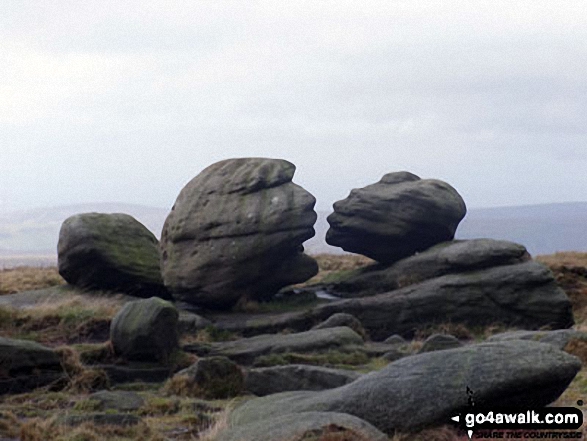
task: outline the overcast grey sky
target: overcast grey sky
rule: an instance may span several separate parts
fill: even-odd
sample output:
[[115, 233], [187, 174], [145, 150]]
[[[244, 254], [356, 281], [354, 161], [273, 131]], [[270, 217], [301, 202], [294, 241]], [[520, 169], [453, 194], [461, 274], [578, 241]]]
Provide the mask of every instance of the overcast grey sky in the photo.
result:
[[24, 208], [85, 202], [118, 201], [170, 207], [183, 185], [209, 164], [228, 157], [257, 156], [286, 158], [298, 166], [294, 180], [318, 197], [318, 208], [328, 209], [333, 201], [346, 197], [350, 189], [372, 183], [389, 171], [408, 170], [425, 178], [440, 178], [452, 184], [472, 207], [587, 200], [587, 3], [583, 0], [521, 0], [291, 1], [153, 0], [84, 2], [77, 0], [1, 0], [0, 5], [0, 208]]

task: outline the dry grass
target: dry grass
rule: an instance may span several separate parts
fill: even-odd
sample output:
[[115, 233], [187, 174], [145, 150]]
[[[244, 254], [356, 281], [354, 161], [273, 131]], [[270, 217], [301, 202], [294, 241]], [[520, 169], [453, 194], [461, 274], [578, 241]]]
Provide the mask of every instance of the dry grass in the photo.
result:
[[81, 296], [69, 296], [59, 301], [41, 303], [25, 309], [18, 309], [4, 306], [0, 308], [0, 334], [5, 337], [31, 339], [45, 344], [56, 345], [84, 341], [99, 340], [103, 341], [107, 339], [110, 322], [120, 307], [120, 302], [113, 298]]
[[12, 294], [24, 291], [44, 288], [61, 285], [65, 283], [62, 277], [60, 276], [56, 267], [18, 267], [16, 268], [0, 270], [0, 295]]
[[306, 282], [305, 285], [319, 283], [327, 277], [330, 277], [336, 273], [352, 271], [357, 269], [374, 263], [373, 260], [361, 255], [345, 254], [341, 255], [327, 254], [319, 254], [311, 256], [317, 261], [319, 269], [318, 274]]
[[549, 266], [561, 266], [582, 267], [587, 268], [587, 253], [583, 252], [558, 252], [553, 254], [547, 255], [540, 255], [535, 257], [536, 260]]

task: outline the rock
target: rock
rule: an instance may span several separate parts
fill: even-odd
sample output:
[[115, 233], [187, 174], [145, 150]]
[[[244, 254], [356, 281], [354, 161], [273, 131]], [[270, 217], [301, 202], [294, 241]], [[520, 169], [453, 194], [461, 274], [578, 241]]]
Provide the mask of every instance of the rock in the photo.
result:
[[0, 394], [9, 393], [19, 393], [31, 390], [64, 379], [64, 372], [58, 355], [51, 349], [35, 342], [0, 337]]
[[331, 439], [354, 441], [384, 441], [388, 440], [387, 436], [368, 423], [356, 417], [347, 414], [331, 412], [304, 412], [304, 413], [285, 415], [267, 419], [258, 420], [249, 424], [237, 425], [219, 433], [218, 441], [281, 441], [285, 440], [296, 441]]
[[[240, 364], [252, 364], [257, 357], [264, 355], [290, 352], [299, 353], [321, 351], [332, 349], [338, 349], [351, 346], [364, 344], [362, 337], [348, 327], [338, 327], [291, 334], [264, 335], [232, 341], [213, 343], [208, 347], [209, 355], [223, 355]], [[184, 350], [194, 352], [194, 348], [185, 345]]]
[[171, 381], [171, 387], [174, 392], [179, 394], [186, 393], [187, 395], [210, 399], [222, 399], [236, 396], [243, 390], [244, 380], [244, 375], [239, 366], [226, 357], [220, 356], [216, 356], [200, 359], [193, 365], [177, 373]]
[[433, 334], [426, 339], [423, 344], [419, 351], [419, 353], [450, 349], [460, 347], [464, 344], [457, 338], [451, 335], [441, 334]]
[[180, 310], [179, 312], [178, 325], [178, 329], [181, 334], [187, 333], [195, 331], [206, 328], [212, 325], [211, 321], [197, 314], [188, 311]]
[[383, 343], [391, 345], [399, 345], [399, 346], [403, 345], [407, 345], [408, 343], [404, 338], [397, 334], [393, 334], [393, 335], [384, 340]]
[[525, 247], [511, 242], [489, 239], [475, 239], [458, 241], [444, 242], [413, 256], [408, 257], [390, 265], [375, 264], [367, 266], [351, 272], [346, 276], [341, 277], [337, 282], [327, 284], [325, 288], [328, 293], [343, 297], [362, 297], [390, 291], [444, 275], [464, 273], [525, 262], [531, 259]]
[[582, 333], [573, 329], [559, 329], [561, 330], [549, 331], [528, 331], [524, 330], [512, 331], [497, 334], [490, 337], [485, 341], [489, 342], [519, 340], [530, 340], [553, 345], [562, 351], [572, 338], [582, 334]]
[[525, 409], [542, 407], [556, 400], [568, 386], [582, 366], [578, 359], [549, 345], [530, 341], [511, 341], [471, 345], [464, 347], [409, 356], [388, 365], [379, 371], [368, 374], [345, 386], [324, 391], [308, 391], [286, 392], [250, 400], [234, 410], [229, 421], [233, 427], [271, 419], [281, 416], [315, 411], [348, 413], [364, 420], [385, 433], [413, 431], [432, 426], [446, 424], [450, 417], [467, 407], [468, 399], [467, 388], [473, 391], [475, 406], [490, 408], [499, 406]]
[[547, 326], [553, 329], [570, 327], [574, 324], [570, 300], [557, 285], [550, 270], [541, 264], [532, 261], [513, 265], [501, 266], [479, 271], [439, 277], [390, 292], [362, 298], [337, 301], [314, 308], [308, 315], [324, 318], [338, 312], [349, 313], [359, 319], [373, 340], [381, 340], [394, 333], [409, 337], [419, 328], [443, 322], [459, 323], [471, 326], [483, 326], [497, 323], [528, 329], [537, 329]]
[[97, 403], [100, 410], [134, 411], [142, 407], [145, 403], [144, 399], [136, 393], [131, 391], [100, 391], [90, 395], [88, 399]]
[[156, 297], [148, 299], [126, 303], [111, 321], [110, 337], [115, 353], [129, 360], [138, 360], [155, 361], [167, 363], [171, 353], [179, 347], [178, 328], [178, 311], [171, 303]]
[[291, 182], [295, 169], [295, 165], [283, 160], [259, 158], [240, 158], [222, 161], [209, 166], [182, 189], [164, 225], [161, 243], [161, 263], [165, 284], [177, 299], [196, 305], [217, 309], [228, 309], [242, 299], [268, 299], [284, 286], [306, 281], [318, 272], [316, 261], [303, 253], [302, 243], [315, 235], [313, 227], [317, 216], [314, 210], [315, 198], [301, 187]]
[[113, 413], [89, 413], [87, 414], [70, 414], [62, 416], [57, 419], [57, 424], [75, 427], [86, 423], [90, 423], [95, 425], [102, 426], [106, 425], [111, 426], [119, 426], [124, 427], [137, 425], [141, 422], [140, 418], [132, 414], [126, 413], [121, 414]]
[[427, 249], [441, 242], [452, 240], [458, 225], [467, 212], [464, 201], [455, 189], [443, 181], [428, 179], [423, 180], [413, 174], [406, 172], [385, 174], [379, 182], [360, 189], [354, 189], [347, 198], [334, 204], [334, 212], [327, 217], [330, 227], [326, 235], [326, 242], [331, 245], [340, 247], [347, 251], [364, 255], [380, 262], [388, 263], [393, 262]]
[[255, 395], [262, 396], [285, 391], [306, 390], [322, 390], [335, 388], [350, 383], [360, 377], [360, 374], [348, 370], [336, 369], [307, 365], [286, 365], [282, 366], [250, 369], [247, 373], [245, 380], [245, 389]]
[[163, 285], [159, 261], [158, 240], [147, 228], [130, 215], [122, 214], [85, 213], [69, 217], [63, 223], [59, 234], [58, 251], [59, 274], [70, 284], [84, 288], [119, 291], [142, 297], [158, 296], [168, 298], [169, 296]]
[[312, 329], [325, 329], [343, 326], [347, 326], [360, 335], [364, 338], [366, 338], [366, 333], [360, 321], [353, 316], [349, 314], [343, 313], [335, 313], [326, 320], [313, 327]]
[[387, 361], [392, 362], [393, 362], [402, 358], [406, 357], [408, 354], [399, 350], [400, 349], [391, 349], [382, 355], [382, 358]]

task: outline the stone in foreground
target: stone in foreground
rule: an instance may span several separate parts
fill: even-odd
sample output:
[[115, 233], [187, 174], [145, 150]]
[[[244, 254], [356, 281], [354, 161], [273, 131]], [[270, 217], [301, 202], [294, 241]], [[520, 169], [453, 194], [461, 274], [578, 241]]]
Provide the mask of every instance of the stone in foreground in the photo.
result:
[[466, 213], [465, 203], [457, 191], [450, 185], [442, 181], [430, 179], [421, 179], [408, 171], [385, 174], [379, 182], [359, 189], [354, 189], [347, 198], [334, 204], [334, 212], [327, 217], [330, 227], [326, 235], [326, 242], [331, 245], [341, 247], [346, 251], [361, 254], [383, 263], [390, 263], [427, 249], [441, 242], [452, 240], [458, 225]]
[[285, 392], [251, 400], [239, 407], [231, 414], [230, 423], [235, 426], [276, 418], [281, 416], [315, 411], [348, 413], [362, 419], [386, 433], [416, 431], [424, 428], [449, 423], [450, 417], [468, 408], [467, 388], [473, 391], [476, 405], [489, 408], [500, 406], [526, 409], [548, 405], [557, 399], [564, 391], [580, 369], [582, 364], [578, 359], [549, 345], [528, 341], [506, 342], [477, 344], [464, 347], [415, 355], [395, 361], [379, 371], [366, 375], [347, 385], [334, 389], [319, 392], [307, 391]]
[[58, 251], [59, 274], [69, 283], [80, 288], [118, 291], [141, 297], [157, 296], [166, 298], [169, 296], [163, 285], [160, 269], [158, 240], [147, 228], [131, 216], [126, 214], [83, 213], [69, 217], [63, 223], [59, 234]]
[[302, 243], [313, 236], [316, 214], [314, 210], [315, 197], [291, 181], [296, 167], [286, 160], [259, 158], [241, 158], [222, 161], [209, 166], [182, 189], [164, 225], [161, 242], [161, 262], [164, 281], [176, 299], [200, 306], [216, 309], [228, 309], [240, 300], [271, 298], [281, 287], [306, 281], [318, 272], [317, 262], [303, 253]]
[[155, 361], [163, 363], [167, 363], [172, 352], [179, 348], [178, 325], [178, 311], [171, 303], [156, 297], [126, 303], [112, 320], [110, 331], [110, 337], [115, 353], [129, 360], [148, 361]]
[[218, 441], [309, 441], [319, 439], [346, 440], [351, 441], [387, 441], [388, 437], [368, 423], [356, 417], [347, 414], [331, 412], [305, 412], [297, 414], [285, 415], [267, 419], [258, 420], [249, 424], [244, 424], [230, 427], [219, 435]]

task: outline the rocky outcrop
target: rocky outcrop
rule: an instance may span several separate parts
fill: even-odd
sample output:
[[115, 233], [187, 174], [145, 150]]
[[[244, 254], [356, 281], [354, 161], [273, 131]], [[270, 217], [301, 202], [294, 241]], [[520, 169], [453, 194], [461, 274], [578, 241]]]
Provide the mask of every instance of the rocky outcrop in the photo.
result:
[[514, 265], [500, 266], [485, 270], [439, 277], [393, 291], [368, 297], [338, 301], [316, 308], [310, 313], [320, 318], [325, 318], [337, 312], [350, 313], [359, 320], [374, 340], [382, 340], [395, 333], [411, 337], [418, 328], [442, 322], [460, 323], [471, 326], [482, 326], [498, 323], [526, 329], [538, 329], [546, 326], [555, 329], [571, 327], [574, 323], [571, 304], [566, 294], [557, 285], [551, 272], [544, 265], [532, 261]]
[[59, 356], [51, 349], [35, 342], [0, 337], [0, 394], [24, 392], [62, 380], [65, 376]]
[[322, 390], [336, 388], [350, 383], [360, 377], [360, 374], [352, 371], [340, 369], [335, 369], [317, 366], [305, 365], [286, 365], [271, 367], [250, 369], [246, 374], [245, 385], [246, 390], [256, 395], [263, 396], [286, 391], [307, 390]]
[[429, 426], [446, 424], [451, 417], [466, 409], [469, 397], [467, 387], [472, 391], [475, 405], [489, 408], [497, 406], [527, 409], [544, 406], [556, 400], [567, 387], [582, 366], [578, 359], [549, 345], [527, 341], [513, 341], [472, 345], [460, 348], [414, 355], [394, 362], [379, 371], [366, 375], [347, 385], [334, 389], [319, 392], [309, 391], [285, 392], [251, 400], [236, 409], [230, 416], [230, 424], [236, 426], [273, 419], [282, 416], [314, 411], [346, 413], [361, 418], [386, 433], [397, 431], [415, 431]]
[[184, 350], [201, 355], [218, 355], [225, 356], [241, 364], [252, 364], [257, 357], [264, 355], [284, 353], [288, 352], [301, 353], [337, 349], [364, 344], [363, 338], [348, 327], [338, 327], [290, 334], [263, 335], [232, 341], [207, 344], [195, 344], [184, 346]]
[[428, 179], [423, 180], [409, 172], [387, 173], [379, 182], [360, 189], [354, 189], [347, 198], [334, 204], [334, 211], [327, 219], [330, 225], [326, 238], [328, 244], [340, 247], [347, 251], [364, 255], [380, 262], [390, 263], [424, 250], [441, 242], [452, 240], [458, 225], [467, 212], [464, 201], [455, 189], [443, 181]]
[[196, 305], [218, 309], [228, 309], [241, 299], [268, 299], [284, 286], [305, 281], [318, 272], [317, 262], [303, 253], [302, 243], [313, 236], [316, 214], [314, 210], [315, 197], [291, 181], [296, 167], [285, 160], [257, 158], [241, 158], [222, 161], [208, 167], [186, 185], [180, 193], [164, 225], [161, 242], [161, 263], [165, 284], [177, 299]]
[[125, 304], [112, 320], [110, 332], [110, 337], [115, 353], [129, 360], [154, 361], [167, 363], [172, 352], [179, 348], [178, 325], [178, 311], [172, 304], [159, 298], [154, 297], [149, 299], [139, 300]]
[[343, 297], [360, 297], [387, 292], [448, 274], [458, 274], [525, 262], [530, 260], [530, 256], [524, 246], [512, 242], [489, 239], [475, 239], [444, 242], [418, 254], [403, 259], [391, 265], [374, 264], [351, 272], [345, 276], [341, 276], [336, 282], [327, 284], [325, 288], [329, 293]]
[[300, 441], [322, 439], [337, 439], [353, 441], [385, 441], [389, 438], [367, 422], [348, 414], [331, 412], [305, 412], [296, 414], [284, 415], [273, 418], [257, 420], [249, 424], [235, 425], [220, 433], [217, 441], [281, 441], [285, 440], [292, 441]]
[[149, 297], [153, 296], [168, 297], [168, 293], [164, 288], [160, 270], [158, 240], [147, 228], [131, 216], [124, 214], [83, 213], [70, 217], [63, 222], [59, 235], [58, 250], [58, 259], [59, 273], [68, 283], [82, 288], [119, 291], [142, 297]]

